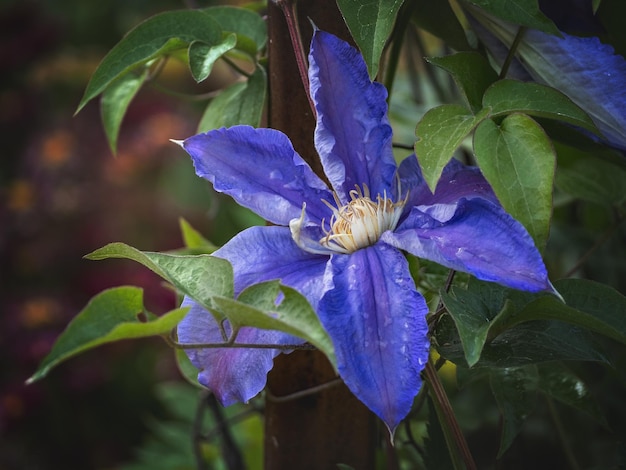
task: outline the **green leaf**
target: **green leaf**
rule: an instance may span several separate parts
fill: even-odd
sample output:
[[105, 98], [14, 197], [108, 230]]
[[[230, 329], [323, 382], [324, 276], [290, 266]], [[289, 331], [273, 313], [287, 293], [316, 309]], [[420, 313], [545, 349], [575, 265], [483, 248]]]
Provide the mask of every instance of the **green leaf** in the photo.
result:
[[412, 17], [412, 21], [419, 27], [440, 38], [449, 46], [458, 51], [464, 51], [472, 49], [467, 40], [465, 32], [457, 17], [451, 7], [448, 1], [434, 0], [414, 0], [416, 4]]
[[336, 359], [332, 342], [316, 314], [306, 299], [292, 288], [280, 285], [278, 281], [270, 281], [251, 286], [244, 290], [236, 300], [224, 297], [216, 297], [214, 300], [216, 308], [230, 321], [234, 328], [238, 326], [252, 326], [264, 329], [282, 331], [302, 338], [314, 345], [324, 353], [336, 369]]
[[559, 362], [542, 364], [538, 365], [539, 376], [538, 389], [550, 397], [554, 398], [562, 403], [585, 413], [604, 426], [608, 427], [606, 420], [599, 406], [588, 387], [581, 379], [563, 364]]
[[548, 33], [559, 34], [559, 31], [552, 21], [545, 16], [539, 9], [537, 0], [467, 0], [468, 3], [479, 7], [489, 13], [507, 21], [533, 29], [537, 29]]
[[601, 0], [593, 0], [592, 2], [592, 6], [594, 14], [596, 14], [600, 6], [601, 2]]
[[205, 238], [202, 234], [191, 226], [184, 218], [179, 218], [179, 224], [184, 243], [187, 248], [193, 249], [204, 250], [205, 253], [211, 253], [219, 248]]
[[554, 283], [555, 287], [564, 298], [565, 304], [553, 296], [541, 296], [526, 305], [511, 317], [511, 324], [546, 318], [560, 320], [606, 336], [626, 345], [626, 298], [616, 290], [607, 285], [588, 280], [578, 279], [564, 279]]
[[209, 103], [200, 121], [198, 128], [199, 133], [214, 129], [242, 124], [249, 125], [255, 127], [259, 126], [262, 118], [266, 94], [266, 74], [262, 68], [258, 68], [245, 83], [236, 83], [222, 92]]
[[509, 291], [494, 283], [482, 282], [472, 278], [468, 284], [468, 289], [463, 289], [453, 286], [449, 293], [441, 292], [441, 299], [453, 320], [455, 324], [462, 344], [466, 362], [472, 368], [480, 359], [483, 348], [489, 339], [494, 336], [493, 330], [497, 328], [512, 311], [510, 300], [505, 297]]
[[199, 41], [195, 41], [190, 44], [188, 52], [190, 70], [192, 75], [196, 82], [200, 82], [206, 79], [210, 74], [214, 64], [221, 56], [235, 47], [237, 43], [237, 36], [233, 33], [225, 34], [222, 41], [216, 44], [209, 44]]
[[540, 363], [558, 360], [568, 360], [591, 361], [608, 363], [602, 344], [586, 330], [563, 322], [553, 321], [535, 321], [525, 323], [509, 329], [492, 340], [484, 349], [481, 362], [484, 358], [484, 365], [492, 364], [501, 367], [517, 366]]
[[433, 192], [444, 168], [463, 141], [469, 134], [489, 113], [489, 109], [483, 109], [476, 116], [463, 106], [447, 104], [429, 110], [422, 118], [417, 125], [416, 132], [417, 141], [415, 145], [415, 150], [425, 179], [429, 188]]
[[462, 344], [467, 363], [470, 367], [476, 364], [479, 360], [483, 347], [486, 342], [492, 317], [492, 313], [482, 301], [481, 298], [464, 289], [453, 289], [452, 290], [453, 295], [443, 292], [441, 293], [441, 297], [444, 304], [454, 321]]
[[138, 315], [143, 312], [143, 291], [136, 287], [125, 286], [105, 290], [93, 298], [87, 305], [70, 323], [54, 344], [53, 348], [27, 383], [31, 383], [40, 379], [47, 375], [52, 368], [71, 357], [100, 345], [124, 339], [139, 338], [151, 336], [158, 336], [167, 334], [180, 322], [187, 312], [188, 308], [181, 308], [173, 310], [161, 316], [146, 322], [139, 321]]
[[534, 116], [558, 120], [586, 129], [596, 134], [601, 134], [588, 114], [561, 92], [553, 88], [535, 83], [529, 82], [527, 83], [509, 79], [504, 79], [496, 82], [486, 90], [483, 99], [483, 106], [491, 108], [492, 112], [491, 116], [495, 117], [518, 112]]
[[497, 457], [500, 458], [509, 447], [521, 429], [522, 425], [530, 413], [534, 410], [536, 402], [536, 393], [538, 378], [537, 366], [525, 366], [527, 367], [494, 369], [490, 369], [490, 385], [503, 419], [501, 439]]
[[245, 52], [254, 57], [256, 53], [262, 49], [266, 44], [267, 40], [267, 30], [266, 23], [260, 15], [247, 9], [229, 6], [216, 6], [203, 9], [201, 11], [208, 15], [218, 23], [223, 31], [236, 33], [237, 37], [237, 43], [236, 48]]
[[140, 74], [132, 73], [128, 73], [119, 77], [110, 84], [103, 94], [101, 102], [101, 114], [103, 125], [111, 151], [115, 155], [117, 148], [117, 142], [121, 123], [130, 103], [145, 81], [149, 73], [149, 69], [147, 66]]
[[475, 52], [460, 52], [455, 54], [442, 57], [437, 57], [426, 59], [431, 63], [445, 70], [451, 74], [468, 105], [474, 112], [478, 112], [483, 106], [482, 100], [485, 92], [490, 85], [498, 80], [498, 76], [491, 66], [486, 58], [480, 54]]
[[531, 118], [523, 114], [512, 114], [503, 120], [499, 127], [493, 120], [485, 120], [477, 128], [474, 135], [474, 151], [479, 167], [506, 211], [525, 226], [540, 250], [544, 247], [548, 237], [552, 210], [552, 196], [556, 157], [550, 141], [540, 126]]
[[184, 349], [180, 348], [174, 349], [177, 368], [184, 379], [189, 383], [195, 387], [200, 388], [204, 388], [199, 384], [198, 379], [198, 370], [191, 362]]
[[133, 260], [142, 264], [169, 282], [180, 292], [191, 297], [207, 309], [211, 310], [213, 305], [212, 300], [215, 296], [233, 297], [234, 293], [232, 266], [226, 260], [205, 254], [197, 255], [179, 255], [151, 252], [143, 252], [123, 243], [112, 243], [87, 255], [86, 259], [97, 260], [112, 258], [123, 258]]
[[570, 146], [557, 144], [558, 163], [555, 184], [562, 191], [574, 197], [604, 205], [619, 206], [626, 202], [626, 194], [623, 190], [626, 186], [626, 169], [612, 162], [599, 158], [595, 155]]
[[449, 294], [442, 294], [442, 299], [453, 320], [442, 321], [436, 332], [437, 342], [440, 346], [439, 352], [453, 362], [465, 361], [471, 366], [489, 366], [510, 367], [553, 360], [589, 360], [606, 362], [602, 347], [588, 332], [598, 333], [626, 345], [626, 297], [609, 286], [588, 280], [568, 279], [555, 282], [555, 287], [564, 298], [565, 303], [553, 295], [527, 293], [506, 288], [495, 284], [471, 279], [466, 290], [453, 287]]
[[86, 103], [104, 91], [114, 80], [138, 66], [161, 56], [168, 55], [174, 51], [184, 49], [189, 43], [200, 41], [206, 44], [219, 44], [222, 39], [222, 31], [219, 25], [209, 16], [197, 10], [184, 10], [161, 13], [141, 23], [127, 34], [104, 58], [97, 68], [88, 84], [77, 110], [80, 111]]
[[[563, 322], [555, 321], [530, 321], [507, 329], [484, 345], [480, 360], [473, 367], [515, 367], [552, 361], [565, 360], [571, 360], [592, 361], [608, 363], [607, 359], [602, 346], [599, 341], [586, 330]], [[462, 345], [453, 321], [445, 315], [439, 322], [435, 330], [435, 342], [438, 352], [445, 358], [456, 364], [462, 365], [466, 362]]]
[[483, 348], [487, 342], [511, 325], [507, 323], [510, 316], [537, 297], [532, 294], [506, 288], [496, 283], [480, 281], [471, 276], [466, 289], [455, 286], [451, 288], [449, 293], [441, 292], [441, 299], [455, 323], [463, 348], [467, 364], [471, 367], [479, 361]]
[[398, 11], [404, 0], [337, 0], [338, 5], [349, 29], [365, 60], [371, 78], [376, 77], [378, 70], [383, 49], [392, 31]]

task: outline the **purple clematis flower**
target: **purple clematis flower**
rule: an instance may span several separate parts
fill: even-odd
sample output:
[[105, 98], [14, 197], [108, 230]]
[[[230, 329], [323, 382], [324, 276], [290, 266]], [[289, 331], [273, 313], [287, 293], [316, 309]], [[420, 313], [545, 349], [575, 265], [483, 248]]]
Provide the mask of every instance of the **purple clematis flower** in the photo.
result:
[[[434, 194], [429, 191], [414, 155], [397, 166], [391, 151], [392, 132], [387, 118], [386, 89], [380, 84], [370, 81], [364, 61], [357, 51], [331, 34], [316, 30], [311, 44], [309, 73], [311, 94], [318, 115], [314, 141], [331, 187], [321, 180], [294, 150], [287, 136], [276, 130], [237, 126], [191, 137], [180, 144], [192, 157], [197, 174], [211, 181], [217, 191], [224, 192], [275, 225], [252, 227], [238, 234], [213, 255], [227, 260], [233, 265], [236, 295], [251, 284], [277, 279], [306, 296], [333, 340], [340, 375], [352, 392], [387, 424], [392, 432], [409, 411], [421, 384], [420, 373], [428, 359], [427, 305], [413, 283], [403, 251], [435, 261], [450, 268], [471, 273], [481, 279], [528, 291], [553, 291], [542, 260], [525, 228], [504, 211], [479, 171], [453, 160], [446, 168]], [[223, 405], [249, 400], [263, 389], [273, 358], [281, 351], [274, 349], [226, 349], [188, 349], [190, 360], [200, 369], [199, 381], [214, 392]], [[202, 343], [223, 340], [213, 316], [191, 299], [184, 300], [191, 310], [177, 328], [181, 343]], [[295, 344], [298, 340], [281, 332], [242, 328], [237, 339], [246, 343]]]
[[[535, 81], [558, 89], [589, 114], [610, 145], [626, 152], [626, 60], [622, 55], [616, 54], [612, 46], [602, 43], [598, 37], [578, 37], [561, 32], [561, 37], [531, 29], [526, 31], [517, 49], [517, 56], [525, 72]], [[497, 60], [503, 61], [519, 27], [488, 14], [479, 9], [471, 9], [476, 20], [470, 17], [474, 29], [482, 41]]]

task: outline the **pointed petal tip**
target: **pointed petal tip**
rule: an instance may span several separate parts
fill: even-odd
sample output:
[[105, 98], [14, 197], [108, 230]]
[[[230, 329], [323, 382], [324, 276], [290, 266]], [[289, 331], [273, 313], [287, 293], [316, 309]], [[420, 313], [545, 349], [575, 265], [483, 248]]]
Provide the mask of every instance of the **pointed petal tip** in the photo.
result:
[[320, 301], [318, 312], [325, 328], [333, 340], [337, 357], [339, 373], [352, 393], [386, 424], [391, 439], [400, 422], [407, 416], [422, 385], [420, 372], [428, 357], [428, 342], [426, 315], [428, 308], [425, 300], [415, 289], [409, 272], [408, 263], [401, 252], [382, 242], [350, 254], [331, 257], [324, 277], [330, 287]]
[[303, 202], [301, 214], [300, 218], [295, 218], [289, 221], [289, 225], [290, 231], [292, 235], [292, 238], [298, 246], [302, 247], [301, 242], [301, 235], [302, 227], [304, 223], [306, 215], [306, 202]]
[[389, 423], [385, 422], [385, 425], [389, 434], [389, 442], [391, 446], [395, 448], [395, 444], [394, 440], [395, 436], [395, 430], [396, 430], [399, 423], [396, 424], [392, 426], [389, 425]]
[[320, 227], [315, 225], [311, 226], [306, 224], [306, 202], [303, 202], [301, 215], [300, 218], [294, 218], [289, 223], [290, 232], [293, 240], [299, 248], [308, 253], [319, 255], [331, 255], [337, 252], [328, 248], [320, 243], [321, 233]]
[[169, 139], [169, 141], [180, 146], [180, 147], [184, 148], [184, 140]]
[[566, 304], [566, 302], [564, 298], [563, 297], [553, 285], [550, 281], [548, 281], [549, 287], [548, 291], [559, 299], [562, 303]]

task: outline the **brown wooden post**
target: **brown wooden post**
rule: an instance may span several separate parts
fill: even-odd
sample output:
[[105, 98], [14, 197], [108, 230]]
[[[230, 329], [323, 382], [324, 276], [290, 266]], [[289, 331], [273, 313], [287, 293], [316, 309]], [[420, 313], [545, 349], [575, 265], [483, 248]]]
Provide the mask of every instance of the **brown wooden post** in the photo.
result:
[[[297, 351], [287, 355], [282, 355], [277, 358], [268, 379], [265, 419], [265, 470], [282, 470], [333, 469], [339, 462], [357, 469], [373, 469], [377, 422], [375, 417], [342, 383], [307, 396], [286, 401], [275, 399], [332, 381], [334, 373], [326, 358], [317, 351]], [[283, 12], [269, 1], [269, 73], [270, 95], [270, 127], [281, 130], [289, 136], [299, 154], [320, 174], [321, 168], [313, 143], [315, 122], [299, 76]], [[304, 44], [308, 48], [312, 32], [308, 17], [320, 28], [349, 40], [349, 34], [334, 0], [299, 0], [298, 5], [298, 16]]]

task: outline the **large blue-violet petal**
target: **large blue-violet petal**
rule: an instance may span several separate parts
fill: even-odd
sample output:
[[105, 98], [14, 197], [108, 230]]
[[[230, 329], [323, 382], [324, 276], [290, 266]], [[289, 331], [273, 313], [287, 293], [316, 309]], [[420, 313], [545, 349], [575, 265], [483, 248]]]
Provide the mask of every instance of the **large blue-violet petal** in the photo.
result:
[[311, 94], [317, 113], [317, 125], [315, 133], [315, 144], [327, 177], [343, 203], [350, 201], [349, 193], [356, 185], [369, 187], [373, 197], [386, 191], [389, 196], [395, 197], [394, 175], [396, 168], [391, 146], [392, 132], [387, 116], [386, 90], [383, 85], [370, 81], [365, 63], [360, 53], [345, 42], [330, 34], [319, 30], [314, 33], [311, 45], [309, 74]]
[[[212, 255], [229, 260], [233, 267], [236, 296], [249, 285], [269, 280], [280, 279], [282, 284], [292, 287], [304, 295], [315, 308], [323, 290], [323, 277], [329, 257], [310, 254], [301, 250], [292, 240], [289, 228], [276, 226], [250, 227], [239, 234]], [[211, 389], [225, 406], [238, 401], [247, 401], [265, 387], [267, 372], [271, 369], [273, 358], [281, 352], [276, 349], [212, 348], [208, 349], [188, 349], [187, 353], [194, 365], [200, 369], [199, 382]], [[178, 335], [180, 343], [220, 343], [224, 341], [218, 326], [211, 314], [190, 299], [186, 299], [184, 304], [192, 308], [178, 327]], [[286, 344], [300, 344], [302, 340], [280, 332], [260, 330], [246, 327], [239, 331], [236, 341], [241, 343]]]
[[[246, 402], [255, 396], [265, 387], [267, 376], [273, 365], [273, 358], [282, 352], [278, 349], [238, 348], [223, 348], [186, 349], [186, 353], [193, 365], [199, 369], [198, 381], [213, 392], [224, 407], [239, 402]], [[224, 342], [220, 329], [212, 314], [187, 297], [181, 305], [190, 307], [190, 311], [180, 323], [177, 328], [179, 342], [183, 344], [199, 344], [209, 343], [218, 344]], [[248, 344], [299, 344], [304, 341], [281, 332], [244, 327], [238, 333], [236, 342]], [[226, 333], [231, 334], [230, 327], [226, 324]]]
[[233, 267], [235, 287], [235, 295], [239, 294], [242, 290], [253, 284], [276, 279], [280, 279], [282, 284], [292, 287], [305, 296], [315, 309], [322, 292], [324, 274], [329, 256], [317, 255], [306, 252], [299, 248], [293, 240], [289, 227], [271, 226], [254, 226], [239, 233], [212, 255], [229, 261]]
[[[556, 88], [567, 96], [590, 115], [599, 129], [613, 146], [626, 150], [626, 67], [626, 58], [615, 53], [613, 47], [603, 43], [596, 37], [577, 37], [561, 32], [561, 37], [544, 33], [536, 30], [527, 30], [517, 48], [517, 57], [530, 76], [537, 82]], [[475, 17], [468, 17], [481, 41], [488, 47], [496, 60], [502, 62], [506, 56], [497, 42], [499, 40], [508, 47], [512, 44], [519, 27], [472, 8]]]
[[602, 43], [597, 37], [578, 37], [565, 34], [561, 38], [534, 30], [527, 31], [519, 48], [521, 62], [535, 80], [558, 89], [569, 97], [590, 115], [600, 130], [612, 144], [622, 149], [626, 149], [626, 74], [626, 59], [615, 53], [613, 47]]
[[503, 210], [500, 206], [482, 198], [462, 199], [456, 204], [446, 204], [414, 207], [406, 219], [400, 223], [395, 232], [385, 232], [380, 239], [385, 242], [423, 258], [431, 260], [450, 268], [470, 273], [480, 279], [499, 283], [512, 288], [534, 292], [541, 291], [553, 291], [543, 261], [530, 236], [523, 226]]
[[416, 291], [414, 283], [409, 273], [407, 261], [399, 251], [381, 242], [348, 255], [333, 255], [326, 272], [325, 287], [327, 291], [320, 302], [318, 313], [323, 324], [333, 340], [337, 357], [339, 373], [352, 392], [386, 423], [392, 433], [397, 425], [409, 412], [414, 398], [421, 386], [420, 373], [428, 358], [429, 342], [427, 336], [426, 314], [428, 310], [424, 298]]
[[412, 155], [403, 160], [399, 166], [398, 173], [403, 194], [408, 192], [407, 208], [418, 205], [445, 204], [454, 203], [462, 198], [469, 198], [479, 197], [497, 203], [497, 199], [491, 187], [478, 168], [465, 165], [454, 158], [445, 166], [434, 194], [429, 189], [424, 179], [416, 157]]
[[295, 151], [287, 136], [277, 130], [269, 129], [258, 129], [248, 126], [236, 126], [231, 128], [215, 130], [188, 138], [181, 145], [191, 155], [197, 174], [213, 183], [215, 190], [232, 196], [239, 204], [252, 210], [268, 221], [281, 225], [287, 225], [291, 219], [300, 217], [303, 202], [307, 202], [307, 214], [318, 220], [328, 216], [329, 209], [320, 201], [324, 200], [332, 201], [332, 195], [323, 181], [316, 176], [308, 165]]

